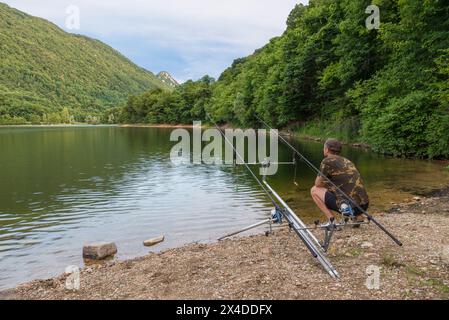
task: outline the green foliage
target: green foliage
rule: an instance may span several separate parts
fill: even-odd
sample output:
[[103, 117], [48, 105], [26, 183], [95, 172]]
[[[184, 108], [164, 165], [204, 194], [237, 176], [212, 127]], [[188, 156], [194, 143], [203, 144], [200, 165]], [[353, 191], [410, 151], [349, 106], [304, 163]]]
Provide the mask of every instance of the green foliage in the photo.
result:
[[50, 121], [57, 120], [57, 112], [64, 123], [68, 123], [67, 109], [73, 113], [76, 121], [85, 120], [88, 114], [98, 116], [111, 106], [124, 105], [129, 94], [137, 94], [152, 88], [169, 88], [151, 73], [135, 65], [119, 53], [99, 41], [77, 35], [68, 34], [49, 22], [42, 19], [33, 17], [0, 3], [0, 117], [2, 122], [15, 122], [37, 122], [37, 116], [41, 117], [45, 114], [51, 114]]
[[123, 123], [141, 123], [158, 124], [162, 123], [171, 124], [188, 124], [195, 120], [201, 120], [205, 119], [205, 109], [210, 100], [214, 79], [207, 76], [196, 82], [190, 81], [178, 86], [171, 92], [159, 89], [152, 90], [138, 96], [130, 96], [126, 105], [121, 111], [117, 110], [114, 118]]
[[[356, 140], [371, 144], [375, 150], [396, 156], [449, 157], [449, 19], [449, 4], [443, 1], [399, 0], [377, 0], [373, 2], [380, 7], [381, 17], [380, 30], [367, 30], [364, 20], [369, 16], [364, 12], [372, 0], [311, 0], [307, 6], [297, 5], [288, 18], [286, 31], [249, 57], [238, 59], [207, 90], [206, 99], [202, 95], [200, 106], [195, 108], [195, 115], [200, 117], [202, 108], [219, 121], [248, 126], [258, 125], [253, 115], [257, 114], [268, 122], [279, 127], [300, 122], [299, 133], [325, 137], [330, 135], [349, 142]], [[191, 92], [196, 83], [190, 82], [172, 93], [154, 92], [144, 97], [133, 97], [128, 104], [128, 109], [134, 112], [124, 112], [130, 120], [145, 119], [149, 122], [183, 122], [189, 119], [189, 109], [196, 105], [195, 93], [186, 97], [184, 90]], [[134, 109], [135, 103], [146, 106]]]
[[0, 117], [0, 125], [20, 125], [27, 124], [27, 120], [21, 117], [15, 117], [17, 116], [12, 117], [8, 115], [3, 115], [1, 116]]
[[360, 140], [360, 122], [359, 118], [355, 117], [352, 117], [333, 121], [329, 120], [322, 121], [320, 120], [313, 120], [300, 124], [297, 128], [293, 127], [293, 129], [299, 136], [314, 137], [318, 137], [324, 140], [330, 137], [332, 137], [344, 142], [351, 142]]
[[364, 133], [367, 138], [368, 142], [375, 146], [381, 151], [395, 155], [405, 156], [422, 155], [426, 150], [426, 136], [422, 133], [425, 133], [430, 119], [433, 107], [429, 95], [423, 91], [411, 92], [408, 96], [389, 99], [389, 104], [380, 112], [373, 111], [371, 112], [377, 114], [364, 123]]
[[[155, 123], [190, 123], [193, 119], [205, 120], [207, 111], [216, 121], [233, 123], [243, 126], [257, 126], [256, 114], [272, 125], [280, 127], [300, 122], [299, 133], [337, 137], [348, 142], [357, 141], [369, 143], [377, 151], [399, 156], [449, 157], [449, 18], [449, 3], [438, 0], [310, 0], [307, 6], [297, 5], [289, 15], [285, 32], [248, 57], [235, 60], [233, 64], [223, 72], [217, 82], [207, 76], [198, 81], [189, 81], [172, 89], [163, 84], [152, 74], [139, 68], [112, 49], [97, 41], [79, 36], [67, 34], [48, 22], [32, 17], [0, 4], [0, 123], [104, 122]], [[380, 30], [368, 30], [365, 25], [366, 7], [373, 3], [379, 6], [381, 14]]]
[[449, 140], [447, 82], [447, 49], [449, 45], [449, 37], [447, 16], [449, 6], [440, 1], [398, 1], [396, 9], [401, 17], [397, 23], [389, 22], [384, 24], [380, 31], [379, 37], [382, 41], [383, 51], [389, 53], [383, 67], [372, 78], [358, 84], [347, 93], [361, 114], [363, 125], [362, 135], [366, 141], [374, 146], [377, 150], [396, 155], [414, 156], [445, 157], [449, 155]]
[[314, 134], [325, 137], [330, 135], [350, 142], [356, 140], [371, 144], [378, 151], [400, 156], [449, 157], [449, 42], [449, 5], [442, 1], [406, 1], [384, 0], [373, 1], [381, 10], [381, 30], [368, 30], [365, 25], [365, 10], [372, 0], [311, 0], [308, 6], [298, 5], [289, 16], [285, 33], [247, 58], [236, 60], [232, 66], [224, 72], [215, 86], [208, 110], [219, 120], [249, 125], [254, 124], [252, 116], [255, 112], [267, 121], [277, 126], [298, 122], [302, 123], [299, 131], [303, 134]]

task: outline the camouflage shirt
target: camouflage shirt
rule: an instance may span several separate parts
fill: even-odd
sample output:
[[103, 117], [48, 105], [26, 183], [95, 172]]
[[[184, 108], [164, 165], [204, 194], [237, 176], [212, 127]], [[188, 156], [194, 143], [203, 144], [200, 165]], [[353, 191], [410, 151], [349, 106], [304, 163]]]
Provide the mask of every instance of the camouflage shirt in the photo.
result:
[[[325, 176], [343, 191], [347, 195], [360, 205], [364, 205], [369, 204], [369, 198], [364, 185], [363, 181], [359, 172], [353, 163], [349, 160], [341, 156], [335, 155], [330, 155], [324, 159], [321, 164], [320, 170], [324, 176]], [[325, 181], [326, 186], [329, 191], [335, 194], [339, 207], [346, 198], [332, 185], [329, 182]]]

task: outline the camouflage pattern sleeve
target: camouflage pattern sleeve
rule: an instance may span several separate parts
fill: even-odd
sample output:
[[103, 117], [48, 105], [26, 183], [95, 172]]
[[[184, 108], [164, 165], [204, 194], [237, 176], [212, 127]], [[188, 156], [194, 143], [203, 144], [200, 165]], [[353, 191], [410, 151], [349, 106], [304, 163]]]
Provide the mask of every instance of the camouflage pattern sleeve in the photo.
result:
[[327, 163], [327, 158], [326, 158], [321, 162], [320, 169], [320, 174], [317, 175], [320, 177], [324, 176], [326, 177], [330, 177], [330, 168], [328, 164]]
[[[334, 171], [332, 167], [332, 162], [330, 158], [324, 158], [322, 162], [320, 167], [320, 171], [321, 173], [317, 176], [322, 177], [326, 177], [331, 180], [332, 180], [333, 171]], [[331, 192], [335, 194], [336, 194], [336, 192], [335, 187], [331, 184], [325, 179], [324, 183], [327, 189]]]

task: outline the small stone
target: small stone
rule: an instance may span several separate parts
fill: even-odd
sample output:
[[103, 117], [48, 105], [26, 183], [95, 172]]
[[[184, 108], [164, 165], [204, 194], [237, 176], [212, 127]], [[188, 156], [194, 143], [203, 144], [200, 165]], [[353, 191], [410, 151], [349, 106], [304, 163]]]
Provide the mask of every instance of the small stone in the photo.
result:
[[419, 197], [414, 197], [413, 200], [416, 201], [421, 201], [421, 198]]
[[365, 243], [362, 243], [361, 247], [364, 249], [372, 248], [374, 245], [372, 243], [368, 242], [363, 242]]
[[160, 237], [155, 238], [144, 241], [144, 246], [148, 247], [153, 246], [162, 242], [166, 239], [165, 238], [164, 236], [160, 236]]
[[86, 244], [83, 248], [83, 257], [87, 259], [98, 260], [102, 260], [108, 257], [115, 255], [117, 252], [117, 248], [115, 244], [116, 243], [101, 242], [87, 245]]

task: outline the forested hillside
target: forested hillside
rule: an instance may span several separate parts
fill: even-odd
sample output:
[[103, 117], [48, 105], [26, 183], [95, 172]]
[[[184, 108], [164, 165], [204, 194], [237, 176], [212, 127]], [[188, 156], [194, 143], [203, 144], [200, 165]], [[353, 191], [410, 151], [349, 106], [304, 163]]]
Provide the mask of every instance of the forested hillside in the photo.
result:
[[[308, 6], [297, 5], [288, 17], [286, 32], [249, 57], [236, 60], [231, 67], [225, 70], [217, 82], [209, 81], [190, 82], [178, 88], [171, 94], [157, 92], [131, 98], [122, 115], [122, 121], [147, 122], [187, 122], [202, 115], [205, 109], [217, 120], [245, 126], [256, 126], [255, 113], [279, 127], [295, 124], [301, 133], [323, 136], [332, 136], [348, 141], [360, 141], [370, 144], [378, 151], [394, 155], [432, 157], [449, 157], [449, 2], [441, 0], [311, 0]], [[364, 10], [373, 3], [380, 8], [380, 29], [368, 30], [364, 22], [369, 15]], [[182, 106], [182, 117], [172, 117], [178, 107]]]
[[104, 110], [124, 103], [130, 94], [137, 94], [155, 88], [167, 88], [154, 74], [137, 66], [113, 49], [99, 41], [82, 36], [69, 34], [45, 20], [27, 15], [0, 2], [0, 124], [32, 122], [37, 123], [43, 122], [56, 123], [72, 121], [84, 121], [100, 117]]

